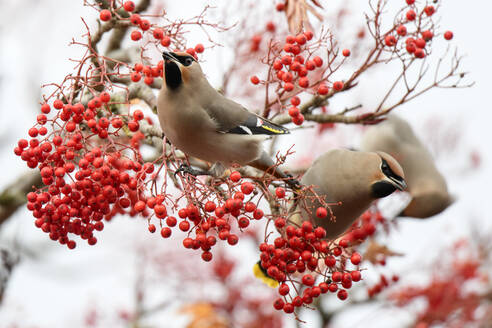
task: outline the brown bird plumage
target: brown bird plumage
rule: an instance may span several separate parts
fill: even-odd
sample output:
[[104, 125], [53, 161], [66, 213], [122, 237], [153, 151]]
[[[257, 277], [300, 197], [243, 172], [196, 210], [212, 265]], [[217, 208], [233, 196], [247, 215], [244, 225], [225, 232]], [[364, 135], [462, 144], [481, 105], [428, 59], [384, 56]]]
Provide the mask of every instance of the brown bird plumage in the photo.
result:
[[313, 185], [315, 193], [327, 203], [334, 203], [341, 202], [341, 204], [330, 206], [336, 220], [331, 220], [330, 215], [325, 218], [316, 218], [316, 212], [317, 208], [324, 205], [311, 193], [306, 194], [306, 208], [302, 202], [297, 207], [300, 214], [293, 220], [311, 220], [326, 230], [328, 239], [335, 238], [344, 232], [371, 204], [376, 199], [385, 197], [398, 189], [402, 190], [406, 187], [402, 168], [395, 159], [383, 152], [369, 152], [353, 151], [345, 149], [333, 149], [320, 156], [305, 173], [301, 181], [302, 185]]
[[409, 204], [403, 211], [401, 215], [410, 217], [421, 218], [425, 218], [433, 216], [443, 211], [454, 201], [448, 191], [446, 181], [435, 165], [433, 158], [423, 143], [417, 137], [408, 123], [394, 114], [390, 114], [385, 121], [368, 129], [363, 137], [361, 149], [367, 151], [384, 151], [396, 158], [404, 170], [408, 187], [408, 191], [412, 198]]

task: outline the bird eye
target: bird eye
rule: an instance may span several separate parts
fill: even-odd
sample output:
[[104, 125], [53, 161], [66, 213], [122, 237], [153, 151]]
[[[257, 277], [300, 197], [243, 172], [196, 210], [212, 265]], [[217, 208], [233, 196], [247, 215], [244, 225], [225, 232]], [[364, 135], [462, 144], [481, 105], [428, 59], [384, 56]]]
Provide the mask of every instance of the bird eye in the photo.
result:
[[187, 66], [191, 65], [193, 63], [193, 59], [189, 57], [187, 57], [184, 61], [184, 65]]

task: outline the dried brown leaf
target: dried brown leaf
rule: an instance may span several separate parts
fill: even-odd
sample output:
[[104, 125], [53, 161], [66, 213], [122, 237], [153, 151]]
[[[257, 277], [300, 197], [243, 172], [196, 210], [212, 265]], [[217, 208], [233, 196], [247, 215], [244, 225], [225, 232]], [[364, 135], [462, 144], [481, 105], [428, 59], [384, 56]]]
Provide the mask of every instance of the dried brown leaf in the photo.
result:
[[374, 264], [379, 262], [382, 258], [394, 256], [402, 256], [405, 254], [401, 253], [395, 252], [390, 249], [385, 245], [380, 244], [375, 241], [371, 240], [371, 241], [364, 255], [363, 256], [364, 259], [369, 261]]

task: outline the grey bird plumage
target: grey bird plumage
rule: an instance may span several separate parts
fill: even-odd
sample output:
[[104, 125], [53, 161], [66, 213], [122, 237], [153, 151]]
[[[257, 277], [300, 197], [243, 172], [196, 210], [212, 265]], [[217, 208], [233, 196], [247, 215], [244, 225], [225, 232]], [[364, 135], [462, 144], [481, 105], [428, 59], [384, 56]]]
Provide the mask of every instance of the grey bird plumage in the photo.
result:
[[427, 218], [435, 215], [445, 210], [453, 201], [453, 197], [449, 194], [446, 182], [444, 178], [437, 168], [431, 155], [424, 144], [417, 137], [409, 124], [401, 118], [393, 114], [387, 116], [385, 121], [368, 129], [364, 135], [361, 145], [361, 150], [372, 151], [383, 151], [392, 155], [403, 167], [408, 185], [408, 191], [412, 198], [407, 207], [402, 211], [401, 216], [405, 216], [419, 218]]
[[[214, 89], [209, 83], [203, 73], [200, 66], [193, 57], [186, 53], [170, 53], [164, 52], [165, 79], [158, 97], [157, 111], [162, 130], [171, 143], [188, 155], [213, 163], [219, 162], [227, 166], [236, 163], [242, 165], [249, 165], [264, 170], [274, 165], [272, 159], [263, 151], [262, 143], [269, 135], [288, 134], [288, 130], [265, 119], [249, 111], [239, 104], [225, 97]], [[275, 170], [275, 175], [282, 178], [287, 176], [279, 170]]]
[[301, 183], [306, 186], [313, 185], [313, 189], [317, 196], [327, 203], [341, 203], [330, 207], [334, 216], [334, 220], [331, 219], [330, 214], [325, 218], [317, 218], [316, 213], [317, 208], [324, 205], [313, 193], [308, 192], [305, 202], [298, 204], [297, 209], [297, 215], [292, 219], [298, 223], [305, 220], [309, 220], [326, 229], [328, 239], [332, 239], [337, 237], [347, 230], [350, 226], [371, 204], [375, 200], [386, 196], [397, 190], [402, 190], [406, 188], [403, 170], [396, 160], [386, 153], [380, 152], [366, 152], [343, 149], [332, 149], [316, 159], [301, 179]]

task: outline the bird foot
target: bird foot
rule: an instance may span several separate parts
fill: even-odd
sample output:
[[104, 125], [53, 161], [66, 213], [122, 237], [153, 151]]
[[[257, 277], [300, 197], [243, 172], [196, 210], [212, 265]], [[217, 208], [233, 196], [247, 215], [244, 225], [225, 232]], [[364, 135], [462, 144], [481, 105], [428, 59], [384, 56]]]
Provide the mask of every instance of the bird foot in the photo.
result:
[[292, 175], [287, 173], [286, 176], [289, 178], [284, 181], [289, 185], [290, 189], [291, 188], [295, 191], [300, 190], [302, 186], [300, 182], [296, 179], [294, 179]]
[[179, 168], [174, 172], [174, 176], [181, 172], [189, 174], [194, 176], [207, 175], [211, 175], [211, 173], [207, 171], [193, 169], [192, 167], [187, 164], [181, 164]]

